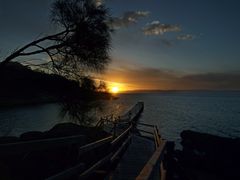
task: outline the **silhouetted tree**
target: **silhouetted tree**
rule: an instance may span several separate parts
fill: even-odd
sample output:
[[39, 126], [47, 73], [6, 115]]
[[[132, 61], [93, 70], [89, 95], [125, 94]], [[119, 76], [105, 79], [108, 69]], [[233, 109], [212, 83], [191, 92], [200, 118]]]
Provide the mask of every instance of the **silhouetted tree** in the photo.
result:
[[97, 91], [102, 92], [107, 92], [107, 86], [105, 82], [104, 81], [100, 81], [98, 87], [97, 86]]
[[95, 91], [96, 89], [95, 81], [89, 77], [84, 77], [83, 79], [82, 77], [81, 84], [81, 88], [84, 90], [91, 91]]
[[110, 35], [111, 31], [107, 24], [108, 14], [108, 10], [103, 5], [97, 6], [93, 0], [57, 0], [52, 4], [51, 17], [52, 21], [60, 31], [55, 34], [46, 36], [33, 41], [16, 50], [10, 55], [0, 62], [0, 68], [4, 66], [7, 63], [19, 57], [34, 55], [41, 53], [46, 53], [49, 57], [51, 61], [40, 64], [41, 67], [50, 69], [53, 73], [59, 74], [68, 78], [76, 78], [80, 76], [82, 72], [89, 71], [102, 71], [109, 62]]
[[[99, 97], [94, 91], [97, 89], [94, 81], [88, 77], [83, 77], [84, 72], [89, 71], [102, 71], [110, 61], [109, 54], [111, 35], [111, 30], [108, 25], [108, 10], [103, 5], [97, 6], [96, 5], [94, 0], [55, 0], [51, 9], [51, 20], [60, 32], [39, 38], [29, 43], [22, 47], [17, 49], [11, 54], [0, 62], [0, 82], [2, 77], [5, 78], [7, 66], [5, 65], [11, 65], [11, 61], [15, 60], [20, 57], [26, 57], [39, 54], [44, 53], [49, 57], [49, 61], [43, 61], [43, 63], [29, 65], [39, 66], [44, 69], [50, 70], [54, 73], [68, 78], [81, 81], [79, 85], [83, 88], [79, 88], [78, 83], [71, 83], [69, 82], [69, 88], [56, 88], [52, 83], [51, 85], [51, 92], [55, 92], [55, 88], [63, 92], [59, 96], [59, 101], [63, 108], [63, 112], [68, 113], [71, 117], [75, 117], [79, 122], [84, 123], [86, 118], [85, 115], [91, 112], [92, 107], [97, 107], [95, 100]], [[52, 79], [59, 79], [58, 76], [46, 79], [51, 79], [48, 83], [39, 83], [39, 79], [43, 81], [40, 82], [46, 82], [45, 72], [38, 76], [39, 77], [37, 81], [28, 81], [30, 83], [24, 86], [34, 86], [36, 85], [31, 83], [33, 82], [42, 87], [50, 85]], [[59, 81], [55, 83], [64, 87], [68, 83], [64, 84]], [[9, 91], [11, 86], [6, 86], [6, 91]], [[48, 88], [43, 88], [44, 91], [48, 91]], [[34, 90], [38, 91], [40, 88], [35, 88]], [[17, 88], [12, 88], [14, 92]], [[65, 78], [61, 80], [65, 82]], [[23, 80], [26, 81], [27, 77]]]

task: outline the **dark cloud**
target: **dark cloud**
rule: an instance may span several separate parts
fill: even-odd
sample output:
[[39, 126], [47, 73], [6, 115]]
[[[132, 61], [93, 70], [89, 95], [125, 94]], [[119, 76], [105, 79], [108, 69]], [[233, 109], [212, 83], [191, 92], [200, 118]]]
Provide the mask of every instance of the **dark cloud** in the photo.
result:
[[181, 31], [181, 27], [179, 25], [163, 24], [158, 21], [154, 21], [146, 25], [143, 29], [144, 34], [147, 35], [163, 35], [164, 33], [171, 32], [179, 32]]
[[163, 44], [164, 46], [171, 47], [174, 45], [174, 42], [171, 40], [165, 38], [161, 38], [156, 41], [160, 42], [157, 44]]
[[214, 73], [192, 74], [186, 74], [179, 72], [169, 70], [154, 68], [150, 68], [140, 67], [136, 68], [136, 64], [135, 67], [127, 68], [129, 67], [123, 67], [116, 69], [110, 69], [104, 78], [110, 81], [115, 81], [131, 85], [131, 87], [135, 87], [135, 89], [149, 89], [170, 90], [200, 90], [204, 89], [215, 90], [240, 90], [240, 73]]
[[240, 73], [204, 73], [206, 74], [201, 74], [187, 75], [181, 78], [182, 81], [186, 83], [185, 84], [189, 82], [193, 86], [198, 89], [202, 88], [205, 89], [221, 89], [225, 90], [230, 89], [236, 90], [234, 89], [240, 89]]
[[114, 29], [118, 29], [122, 27], [128, 27], [129, 25], [136, 24], [140, 18], [142, 18], [147, 17], [150, 13], [147, 11], [128, 11], [127, 13], [126, 11], [122, 17], [116, 17], [112, 18], [111, 22], [109, 23], [112, 28]]
[[189, 40], [193, 40], [197, 37], [195, 35], [189, 34], [182, 34], [178, 36], [177, 35], [177, 40], [183, 40], [184, 41]]

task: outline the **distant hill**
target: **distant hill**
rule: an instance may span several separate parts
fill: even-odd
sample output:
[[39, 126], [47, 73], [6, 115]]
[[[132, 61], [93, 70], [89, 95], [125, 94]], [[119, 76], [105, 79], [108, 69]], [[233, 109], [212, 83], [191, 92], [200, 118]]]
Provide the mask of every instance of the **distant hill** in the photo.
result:
[[0, 70], [0, 106], [16, 105], [21, 104], [28, 104], [46, 102], [55, 102], [64, 97], [68, 95], [72, 96], [78, 94], [85, 98], [86, 91], [81, 90], [78, 82], [69, 80], [61, 76], [52, 74], [48, 74], [41, 72], [31, 70], [31, 69], [16, 62], [12, 62], [8, 64], [4, 67], [5, 68]]

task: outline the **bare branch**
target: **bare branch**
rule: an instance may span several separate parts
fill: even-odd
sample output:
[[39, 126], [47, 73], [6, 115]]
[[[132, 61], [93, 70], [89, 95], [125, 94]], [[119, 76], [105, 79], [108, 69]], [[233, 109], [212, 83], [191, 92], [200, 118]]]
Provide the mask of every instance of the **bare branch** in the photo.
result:
[[5, 64], [9, 62], [15, 58], [19, 56], [26, 55], [31, 55], [36, 54], [43, 52], [44, 51], [39, 51], [34, 53], [34, 52], [31, 54], [32, 53], [27, 54], [21, 53], [24, 51], [28, 48], [35, 45], [39, 43], [47, 40], [51, 40], [51, 38], [57, 37], [66, 33], [70, 31], [69, 30], [65, 30], [61, 32], [56, 34], [44, 37], [37, 40], [33, 41], [30, 43], [15, 51], [1, 62], [0, 65], [0, 66]]

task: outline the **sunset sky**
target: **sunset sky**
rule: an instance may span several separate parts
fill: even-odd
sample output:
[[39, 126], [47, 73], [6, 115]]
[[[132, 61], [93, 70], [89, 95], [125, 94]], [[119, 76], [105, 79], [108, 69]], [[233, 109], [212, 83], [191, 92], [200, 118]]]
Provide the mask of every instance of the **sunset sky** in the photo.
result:
[[[240, 1], [234, 0], [107, 0], [103, 2], [109, 8], [111, 13], [114, 18], [111, 25], [114, 29], [111, 54], [112, 62], [108, 68], [104, 75], [94, 75], [99, 79], [103, 79], [111, 84], [111, 86], [118, 86], [123, 90], [155, 90], [210, 89], [233, 90], [240, 89], [240, 24], [239, 20], [240, 14]], [[53, 27], [49, 21], [49, 9], [52, 1], [48, 0], [0, 0], [0, 52], [1, 58], [8, 54], [13, 50], [38, 37], [54, 31]]]

